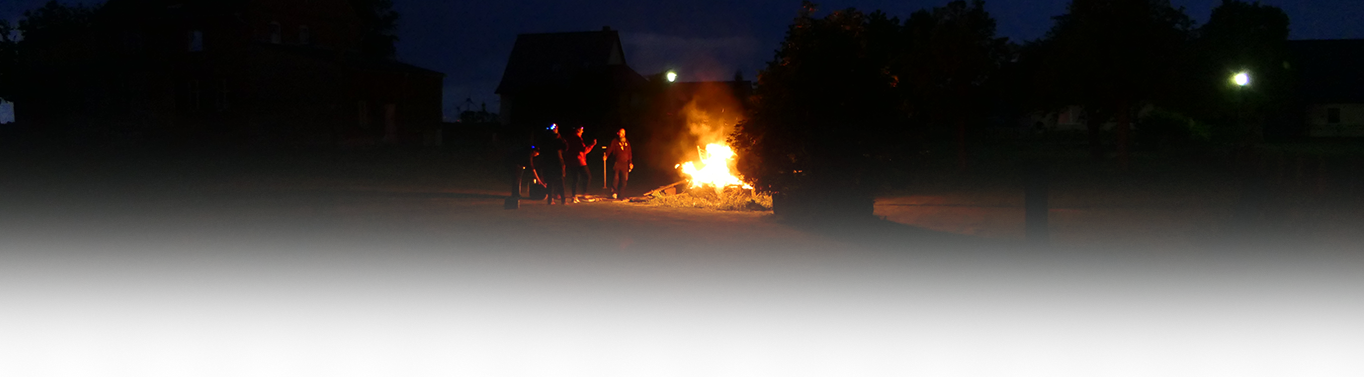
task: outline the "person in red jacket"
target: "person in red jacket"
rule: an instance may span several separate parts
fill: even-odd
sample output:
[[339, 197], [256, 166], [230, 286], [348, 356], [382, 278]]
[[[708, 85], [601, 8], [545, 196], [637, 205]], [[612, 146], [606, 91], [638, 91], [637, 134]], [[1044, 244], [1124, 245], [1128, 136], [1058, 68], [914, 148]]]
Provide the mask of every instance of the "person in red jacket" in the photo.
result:
[[622, 128], [617, 131], [618, 137], [609, 144], [603, 156], [604, 161], [611, 157], [615, 157], [615, 161], [612, 167], [614, 178], [611, 187], [613, 200], [625, 196], [623, 191], [627, 185], [629, 174], [633, 170], [632, 152], [630, 144], [626, 138], [626, 130]]
[[578, 191], [579, 183], [581, 181], [583, 189], [582, 193], [586, 196], [591, 180], [591, 175], [587, 165], [586, 154], [596, 146], [597, 142], [595, 139], [590, 145], [586, 144], [582, 138], [584, 131], [583, 127], [579, 125], [574, 127], [574, 131], [572, 135], [566, 139], [568, 149], [565, 154], [576, 157], [567, 160], [567, 170], [568, 182], [571, 187], [570, 191], [573, 197], [572, 202], [579, 203]]

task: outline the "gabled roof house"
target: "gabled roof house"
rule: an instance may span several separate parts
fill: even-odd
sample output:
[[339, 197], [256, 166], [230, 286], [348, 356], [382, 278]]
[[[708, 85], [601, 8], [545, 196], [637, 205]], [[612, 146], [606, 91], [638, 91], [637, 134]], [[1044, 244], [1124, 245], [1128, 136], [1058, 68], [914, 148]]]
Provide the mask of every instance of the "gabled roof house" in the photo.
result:
[[605, 26], [601, 31], [528, 34], [519, 35], [512, 50], [505, 70], [496, 92], [501, 98], [500, 116], [503, 123], [527, 128], [556, 123], [580, 123], [589, 127], [613, 128], [626, 123], [627, 110], [640, 102], [639, 91], [646, 80], [627, 65], [619, 33]]

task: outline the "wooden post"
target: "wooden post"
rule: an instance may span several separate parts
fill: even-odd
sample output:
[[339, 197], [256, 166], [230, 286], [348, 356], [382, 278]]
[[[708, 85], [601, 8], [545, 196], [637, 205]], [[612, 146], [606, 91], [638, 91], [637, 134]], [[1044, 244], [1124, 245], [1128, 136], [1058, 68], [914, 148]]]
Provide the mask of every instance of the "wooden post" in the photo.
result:
[[1032, 163], [1027, 170], [1027, 181], [1025, 189], [1025, 232], [1028, 243], [1034, 245], [1047, 245], [1049, 241], [1049, 221], [1048, 217], [1049, 205], [1048, 201], [1049, 191], [1049, 179], [1046, 167], [1040, 163]]
[[678, 185], [683, 184], [688, 182], [687, 180], [683, 180], [667, 185], [663, 186], [645, 193], [643, 196], [647, 197], [652, 195], [655, 193], [662, 192], [667, 189], [672, 188]]

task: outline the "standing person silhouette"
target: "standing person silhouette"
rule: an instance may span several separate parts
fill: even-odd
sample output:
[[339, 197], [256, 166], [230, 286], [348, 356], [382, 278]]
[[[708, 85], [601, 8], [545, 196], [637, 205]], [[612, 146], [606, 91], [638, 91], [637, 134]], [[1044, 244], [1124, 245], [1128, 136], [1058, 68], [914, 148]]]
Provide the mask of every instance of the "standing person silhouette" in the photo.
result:
[[623, 191], [627, 186], [629, 175], [633, 168], [632, 153], [631, 147], [626, 137], [626, 130], [622, 128], [617, 131], [618, 136], [608, 145], [606, 151], [603, 155], [603, 162], [607, 161], [611, 157], [615, 157], [615, 161], [612, 165], [612, 169], [614, 178], [611, 187], [613, 199], [618, 199], [625, 196]]
[[535, 161], [539, 155], [537, 148], [529, 141], [513, 146], [508, 153], [507, 159], [512, 177], [512, 183], [511, 198], [516, 199], [524, 198], [521, 194], [525, 173], [528, 169], [535, 185], [542, 185], [543, 181], [536, 172]]
[[586, 154], [596, 146], [597, 142], [595, 139], [589, 146], [582, 138], [584, 131], [583, 127], [580, 125], [573, 127], [574, 133], [566, 138], [567, 150], [567, 154], [575, 157], [569, 163], [567, 169], [568, 182], [571, 187], [572, 201], [575, 203], [579, 203], [578, 187], [580, 182], [583, 189], [582, 194], [586, 196], [591, 180], [591, 175], [587, 163]]
[[539, 148], [544, 163], [537, 164], [537, 172], [548, 188], [547, 199], [547, 204], [552, 205], [557, 196], [561, 205], [566, 204], [564, 192], [565, 160], [565, 152], [567, 145], [559, 133], [557, 124], [552, 124], [549, 128], [550, 133]]

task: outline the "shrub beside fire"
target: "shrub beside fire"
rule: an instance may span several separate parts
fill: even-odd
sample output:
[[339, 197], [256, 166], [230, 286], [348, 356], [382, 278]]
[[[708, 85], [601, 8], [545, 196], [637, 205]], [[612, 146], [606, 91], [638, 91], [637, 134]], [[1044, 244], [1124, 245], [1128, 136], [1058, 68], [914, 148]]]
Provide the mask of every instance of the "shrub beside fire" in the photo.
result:
[[876, 27], [878, 20], [856, 11], [835, 12], [822, 19], [813, 19], [814, 6], [808, 2], [792, 26], [774, 60], [759, 75], [749, 116], [738, 124], [728, 141], [737, 154], [737, 170], [758, 192], [772, 193], [774, 213], [783, 216], [824, 218], [871, 217], [874, 192], [892, 177], [892, 156], [908, 141], [907, 122], [895, 91], [897, 80], [888, 70], [892, 54], [880, 54], [890, 46], [878, 46], [868, 29]]

